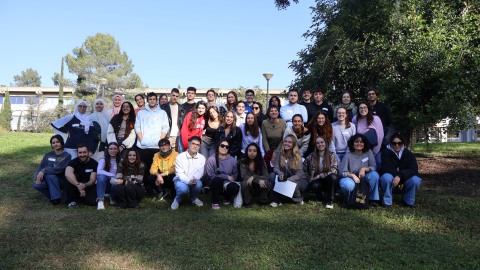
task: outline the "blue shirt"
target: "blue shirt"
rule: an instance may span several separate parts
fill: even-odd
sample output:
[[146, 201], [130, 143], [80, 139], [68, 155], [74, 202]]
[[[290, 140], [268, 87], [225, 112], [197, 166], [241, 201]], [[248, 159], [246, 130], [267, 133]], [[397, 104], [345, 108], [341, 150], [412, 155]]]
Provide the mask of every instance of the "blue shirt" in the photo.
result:
[[248, 105], [248, 104], [247, 102], [243, 102], [245, 103], [245, 109], [244, 113], [246, 114], [252, 111], [253, 109], [253, 105], [257, 102], [253, 101], [252, 105]]
[[303, 122], [307, 124], [308, 119], [308, 115], [305, 106], [298, 104], [292, 106], [289, 104], [282, 106], [280, 109], [280, 117], [286, 121], [287, 123], [287, 128], [293, 126], [292, 119], [295, 114], [301, 114], [303, 118]]

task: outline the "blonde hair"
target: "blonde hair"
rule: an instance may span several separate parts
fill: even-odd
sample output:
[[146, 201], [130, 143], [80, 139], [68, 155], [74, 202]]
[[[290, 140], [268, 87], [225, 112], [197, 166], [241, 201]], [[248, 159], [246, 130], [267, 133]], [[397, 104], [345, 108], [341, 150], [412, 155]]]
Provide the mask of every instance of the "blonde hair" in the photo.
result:
[[[292, 134], [286, 135], [283, 141], [287, 138], [291, 138], [293, 145], [292, 150], [293, 158], [289, 165], [291, 169], [296, 170], [298, 169], [298, 166], [302, 159], [301, 155], [298, 148], [298, 143], [297, 138]], [[281, 156], [280, 163], [281, 167], [284, 167], [286, 163], [284, 162], [287, 158], [286, 152], [283, 143], [281, 150]]]

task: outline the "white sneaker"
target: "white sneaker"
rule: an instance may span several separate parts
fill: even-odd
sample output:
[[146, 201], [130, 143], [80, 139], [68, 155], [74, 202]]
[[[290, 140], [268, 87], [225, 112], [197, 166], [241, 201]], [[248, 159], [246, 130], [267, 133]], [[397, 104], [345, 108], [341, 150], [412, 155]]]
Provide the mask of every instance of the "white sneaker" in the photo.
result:
[[110, 205], [115, 205], [116, 204], [116, 200], [115, 200], [111, 198], [110, 199]]
[[278, 207], [278, 204], [276, 202], [272, 202], [271, 204], [270, 202], [270, 206], [276, 208], [274, 207]]
[[193, 201], [192, 200], [192, 204], [193, 204], [199, 207], [203, 206], [203, 202], [201, 201], [197, 198]]
[[333, 209], [334, 207], [334, 203], [332, 202], [327, 202], [326, 207], [328, 209]]
[[97, 203], [97, 210], [105, 210], [104, 203], [103, 199], [99, 199]]
[[176, 200], [174, 200], [171, 206], [171, 209], [175, 210], [178, 209], [179, 205], [179, 201], [178, 203]]

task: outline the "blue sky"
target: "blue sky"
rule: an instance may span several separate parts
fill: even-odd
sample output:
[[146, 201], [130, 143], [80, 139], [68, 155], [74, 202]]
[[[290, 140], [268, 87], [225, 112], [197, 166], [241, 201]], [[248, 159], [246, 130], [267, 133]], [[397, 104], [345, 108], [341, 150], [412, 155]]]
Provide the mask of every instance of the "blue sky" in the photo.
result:
[[[42, 86], [54, 86], [51, 78], [55, 72], [60, 72], [61, 58], [83, 43], [87, 37], [100, 33], [107, 33], [113, 36], [134, 64], [134, 70], [150, 88], [188, 87], [207, 88], [213, 87], [232, 88], [240, 86], [251, 87], [256, 85], [266, 89], [266, 81], [261, 74], [268, 72], [275, 73], [269, 84], [271, 89], [285, 89], [294, 78], [294, 74], [287, 64], [297, 58], [296, 53], [309, 44], [301, 35], [309, 29], [311, 22], [310, 7], [316, 3], [312, 0], [300, 0], [300, 4], [294, 4], [286, 10], [277, 10], [273, 0], [268, 0], [145, 1], [21, 1], [0, 0], [0, 85], [11, 85], [14, 76], [29, 68], [37, 70], [42, 77]], [[65, 73], [67, 78], [76, 79], [66, 68]]]

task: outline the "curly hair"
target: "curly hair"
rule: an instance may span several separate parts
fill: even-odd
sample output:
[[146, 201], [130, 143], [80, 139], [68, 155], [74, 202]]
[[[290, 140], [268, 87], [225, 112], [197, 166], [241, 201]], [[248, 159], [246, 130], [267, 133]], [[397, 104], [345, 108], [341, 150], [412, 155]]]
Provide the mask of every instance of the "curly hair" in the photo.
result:
[[269, 101], [268, 107], [271, 107], [272, 106], [272, 102], [274, 98], [278, 103], [278, 109], [279, 111], [282, 105], [281, 106], [281, 102], [280, 99], [276, 96], [271, 96], [271, 97]]
[[[298, 148], [298, 142], [296, 138], [293, 134], [288, 134], [283, 140], [284, 142], [286, 138], [291, 138], [293, 143], [292, 151], [293, 159], [289, 166], [290, 166], [291, 169], [296, 170], [298, 169], [298, 165], [302, 162], [302, 158]], [[281, 150], [281, 154], [280, 165], [281, 167], [285, 167], [286, 163], [285, 161], [287, 158], [286, 152], [283, 143]]]
[[[321, 135], [327, 140], [328, 145], [329, 144], [330, 144], [333, 138], [333, 128], [331, 123], [325, 111], [321, 110], [322, 111], [317, 111], [317, 112], [308, 124], [308, 127], [311, 128], [311, 133], [312, 131], [313, 137], [311, 138], [315, 139], [319, 133]], [[325, 119], [325, 121], [324, 125], [320, 126], [318, 123], [318, 118], [320, 115], [324, 115]]]
[[198, 114], [198, 107], [202, 105], [203, 106], [205, 107], [205, 111], [204, 116], [206, 112], [207, 114], [207, 105], [205, 101], [201, 100], [202, 101], [197, 102], [192, 111], [190, 124], [189, 125], [189, 129], [191, 130], [196, 129], [196, 124], [197, 118], [201, 117], [202, 116]]
[[355, 152], [354, 143], [357, 138], [361, 138], [362, 142], [364, 143], [364, 147], [362, 150], [363, 153], [367, 152], [371, 149], [371, 145], [368, 139], [363, 134], [359, 134], [357, 133], [348, 140], [347, 144], [350, 152], [353, 153]]
[[[136, 148], [129, 148], [126, 152], [125, 157], [122, 161], [122, 174], [125, 176], [129, 175], [128, 171], [129, 169], [129, 167], [133, 167], [133, 175], [138, 175], [140, 170], [140, 164], [143, 163], [140, 159], [140, 156]], [[129, 162], [128, 157], [129, 153], [133, 151], [136, 155], [136, 159], [134, 163], [132, 164]]]
[[250, 162], [250, 158], [248, 156], [248, 149], [251, 147], [255, 147], [256, 151], [257, 149], [257, 154], [254, 160], [254, 169], [253, 173], [257, 175], [261, 175], [262, 173], [262, 167], [265, 166], [265, 162], [261, 154], [261, 150], [259, 146], [255, 143], [252, 142], [246, 147], [245, 154], [244, 158], [241, 159], [241, 162], [248, 167], [249, 167]]

